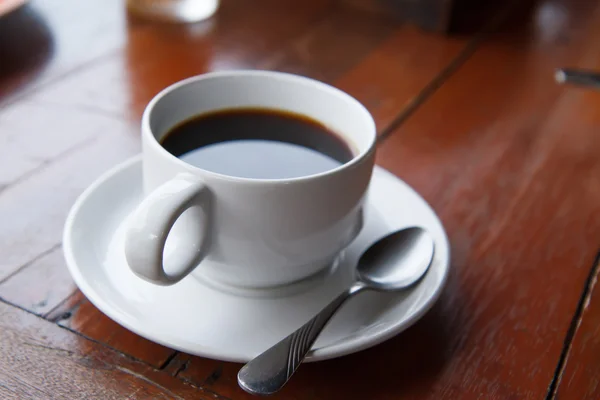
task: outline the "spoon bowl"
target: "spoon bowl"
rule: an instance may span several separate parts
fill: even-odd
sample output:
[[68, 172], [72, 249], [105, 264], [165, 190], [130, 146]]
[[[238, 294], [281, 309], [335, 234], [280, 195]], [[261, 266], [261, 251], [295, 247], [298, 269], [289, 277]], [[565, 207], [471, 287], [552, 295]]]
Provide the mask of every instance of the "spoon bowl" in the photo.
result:
[[358, 279], [374, 290], [387, 291], [392, 291], [404, 289], [412, 285], [423, 277], [433, 259], [435, 246], [432, 238], [424, 229], [417, 227], [413, 227], [397, 231], [382, 238], [369, 247], [360, 258], [357, 269]]

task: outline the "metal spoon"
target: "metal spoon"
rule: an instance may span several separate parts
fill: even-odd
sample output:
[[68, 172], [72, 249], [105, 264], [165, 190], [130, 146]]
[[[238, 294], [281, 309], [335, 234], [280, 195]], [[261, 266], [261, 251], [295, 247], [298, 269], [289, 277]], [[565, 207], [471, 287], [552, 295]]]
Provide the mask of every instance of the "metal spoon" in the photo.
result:
[[238, 373], [238, 383], [246, 391], [253, 394], [266, 395], [274, 393], [281, 389], [297, 369], [316, 340], [322, 330], [333, 315], [345, 301], [354, 295], [368, 289], [380, 291], [395, 291], [407, 288], [416, 283], [425, 273], [431, 264], [434, 253], [434, 241], [424, 229], [417, 227], [411, 227], [393, 233], [379, 240], [363, 253], [358, 263], [357, 272], [357, 280], [314, 317], [297, 330], [246, 364]]
[[593, 71], [586, 70], [564, 69], [559, 69], [555, 71], [555, 80], [559, 83], [569, 83], [571, 84], [600, 89], [600, 73]]

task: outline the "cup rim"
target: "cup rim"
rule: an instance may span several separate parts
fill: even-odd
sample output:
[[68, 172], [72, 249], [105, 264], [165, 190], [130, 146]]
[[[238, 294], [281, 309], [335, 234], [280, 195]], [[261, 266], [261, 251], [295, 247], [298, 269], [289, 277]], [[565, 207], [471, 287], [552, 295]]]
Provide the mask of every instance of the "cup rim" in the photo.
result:
[[[171, 84], [155, 95], [147, 105], [144, 110], [141, 123], [142, 135], [148, 139], [148, 143], [152, 148], [170, 159], [178, 165], [192, 172], [200, 171], [206, 176], [225, 181], [255, 184], [284, 184], [307, 181], [330, 176], [351, 168], [362, 162], [375, 150], [377, 138], [376, 125], [371, 114], [362, 103], [347, 93], [329, 84], [304, 76], [282, 72], [263, 70], [231, 70], [229, 71], [214, 71], [190, 77]], [[368, 144], [354, 156], [351, 160], [332, 169], [314, 174], [289, 178], [253, 178], [241, 177], [214, 172], [188, 163], [173, 155], [162, 146], [153, 133], [150, 124], [150, 117], [154, 109], [164, 96], [186, 85], [200, 81], [222, 77], [243, 77], [245, 76], [260, 76], [272, 78], [315, 86], [319, 90], [326, 91], [340, 97], [354, 106], [364, 117], [371, 133]]]

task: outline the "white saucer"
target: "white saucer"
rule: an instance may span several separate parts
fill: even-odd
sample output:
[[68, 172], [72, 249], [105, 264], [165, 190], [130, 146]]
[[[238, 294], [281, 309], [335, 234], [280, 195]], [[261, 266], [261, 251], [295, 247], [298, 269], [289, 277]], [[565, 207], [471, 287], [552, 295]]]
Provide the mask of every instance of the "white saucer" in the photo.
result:
[[228, 361], [246, 362], [299, 327], [351, 282], [353, 270], [360, 253], [381, 236], [404, 226], [418, 225], [427, 228], [436, 240], [436, 251], [433, 263], [423, 280], [412, 289], [401, 293], [384, 293], [366, 292], [349, 301], [332, 320], [317, 341], [309, 357], [310, 362], [342, 356], [373, 346], [397, 334], [412, 324], [427, 311], [438, 297], [447, 276], [449, 265], [449, 246], [443, 227], [435, 214], [422, 198], [401, 180], [381, 168], [375, 169], [365, 210], [365, 226], [359, 236], [347, 249], [337, 269], [321, 281], [298, 293], [273, 297], [244, 297], [217, 290], [189, 276], [177, 284], [167, 287], [155, 286], [136, 277], [126, 265], [123, 252], [123, 223], [142, 195], [141, 160], [138, 156], [108, 171], [81, 195], [71, 210], [65, 226], [63, 246], [68, 267], [77, 285], [93, 304], [116, 322], [147, 339], [191, 354]]

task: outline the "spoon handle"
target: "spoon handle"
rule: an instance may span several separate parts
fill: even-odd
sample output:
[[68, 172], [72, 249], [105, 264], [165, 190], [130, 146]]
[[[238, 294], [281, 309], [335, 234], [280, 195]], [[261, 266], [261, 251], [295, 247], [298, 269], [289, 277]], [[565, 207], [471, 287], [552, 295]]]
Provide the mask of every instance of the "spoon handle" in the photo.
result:
[[564, 69], [560, 69], [556, 71], [555, 76], [556, 81], [560, 83], [570, 83], [572, 84], [590, 87], [600, 88], [600, 73], [591, 71], [584, 70]]
[[358, 282], [337, 297], [315, 316], [301, 327], [291, 334], [246, 364], [238, 373], [238, 383], [246, 391], [253, 394], [266, 395], [274, 393], [282, 388], [297, 369], [309, 351], [324, 327], [338, 309], [348, 298], [362, 290], [366, 286]]

